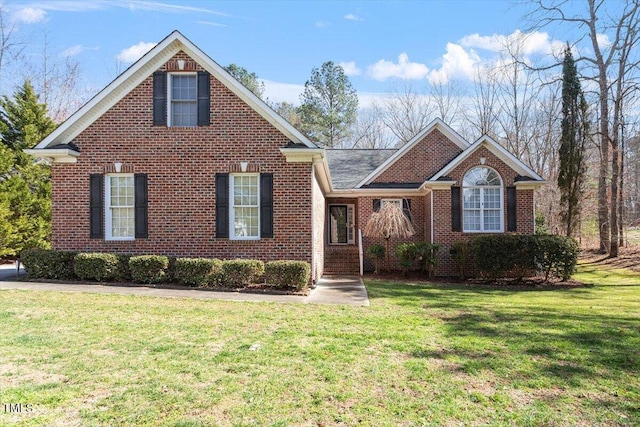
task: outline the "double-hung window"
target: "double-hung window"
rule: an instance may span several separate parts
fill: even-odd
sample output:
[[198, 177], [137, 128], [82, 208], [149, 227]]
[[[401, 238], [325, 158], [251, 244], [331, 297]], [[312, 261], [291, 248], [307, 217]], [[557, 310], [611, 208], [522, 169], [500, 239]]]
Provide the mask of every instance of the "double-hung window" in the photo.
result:
[[477, 167], [468, 171], [463, 178], [463, 232], [499, 232], [503, 231], [503, 223], [502, 180], [495, 170], [487, 167]]
[[245, 240], [256, 239], [260, 239], [260, 196], [259, 192], [260, 184], [260, 174], [232, 174], [230, 177], [230, 207], [231, 239]]
[[105, 177], [105, 236], [107, 240], [133, 240], [135, 237], [135, 199], [134, 174], [110, 174]]
[[169, 93], [170, 97], [169, 104], [169, 115], [170, 121], [169, 126], [193, 127], [198, 125], [197, 104], [198, 99], [197, 92], [197, 74], [169, 74]]

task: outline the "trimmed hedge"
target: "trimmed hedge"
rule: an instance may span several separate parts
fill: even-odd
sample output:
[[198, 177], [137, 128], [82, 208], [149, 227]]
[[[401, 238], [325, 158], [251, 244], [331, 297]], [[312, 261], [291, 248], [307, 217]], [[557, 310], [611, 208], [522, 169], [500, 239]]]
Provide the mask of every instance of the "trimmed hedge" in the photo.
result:
[[114, 280], [121, 282], [128, 282], [132, 281], [131, 272], [129, 265], [129, 261], [132, 255], [124, 254], [114, 254], [117, 258], [118, 262], [118, 266], [116, 268], [114, 272]]
[[215, 275], [217, 276], [221, 269], [223, 262], [217, 259], [193, 258], [177, 258], [175, 262], [174, 278], [178, 283], [190, 286], [205, 286], [216, 281]]
[[78, 253], [74, 259], [74, 272], [79, 279], [86, 280], [104, 281], [113, 279], [118, 268], [119, 264], [119, 260], [115, 254], [105, 253]]
[[63, 280], [75, 278], [74, 267], [74, 258], [78, 252], [40, 249], [27, 249], [22, 252], [20, 257], [29, 278], [40, 279], [56, 279]]
[[300, 291], [308, 286], [311, 275], [311, 268], [309, 263], [301, 261], [285, 260], [280, 260], [278, 261], [270, 261], [265, 264], [265, 272], [266, 282], [281, 287], [294, 287]]
[[482, 235], [473, 238], [470, 243], [471, 249], [476, 266], [483, 276], [495, 278], [502, 277], [521, 277], [534, 274], [537, 270], [545, 273], [545, 280], [551, 274], [564, 280], [569, 279], [575, 270], [579, 252], [579, 247], [575, 240], [560, 236], [544, 235], [521, 235], [498, 234], [494, 235]]
[[166, 277], [169, 264], [169, 259], [167, 256], [153, 255], [144, 255], [140, 256], [132, 256], [129, 260], [129, 265], [132, 279], [137, 282], [146, 283], [158, 283], [163, 281]]
[[264, 274], [265, 266], [263, 262], [259, 260], [250, 260], [237, 259], [233, 260], [227, 260], [223, 261], [221, 270], [222, 276], [222, 285], [226, 286], [235, 287], [247, 286], [248, 285], [254, 283]]

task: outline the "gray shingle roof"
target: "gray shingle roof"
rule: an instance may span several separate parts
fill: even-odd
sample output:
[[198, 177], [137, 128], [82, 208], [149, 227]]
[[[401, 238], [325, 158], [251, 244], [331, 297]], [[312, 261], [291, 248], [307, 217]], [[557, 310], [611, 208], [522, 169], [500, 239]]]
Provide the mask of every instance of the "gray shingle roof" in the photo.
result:
[[373, 171], [396, 151], [396, 149], [326, 149], [326, 155], [334, 189], [346, 189], [353, 188], [363, 179]]

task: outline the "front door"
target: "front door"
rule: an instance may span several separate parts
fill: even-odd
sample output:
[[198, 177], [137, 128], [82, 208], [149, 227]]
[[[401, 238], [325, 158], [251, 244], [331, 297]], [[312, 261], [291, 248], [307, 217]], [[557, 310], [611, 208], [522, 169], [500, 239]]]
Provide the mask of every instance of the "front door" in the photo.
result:
[[329, 205], [329, 244], [354, 244], [354, 205]]

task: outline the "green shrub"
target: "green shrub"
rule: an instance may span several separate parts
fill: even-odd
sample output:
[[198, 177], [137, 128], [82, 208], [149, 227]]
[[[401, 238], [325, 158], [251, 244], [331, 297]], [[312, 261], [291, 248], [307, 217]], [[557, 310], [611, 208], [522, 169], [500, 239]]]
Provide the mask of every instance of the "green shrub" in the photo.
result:
[[159, 283], [165, 278], [169, 263], [169, 257], [157, 255], [144, 255], [140, 256], [132, 256], [129, 260], [129, 265], [132, 279], [137, 282], [146, 283]]
[[452, 245], [450, 252], [458, 269], [460, 279], [464, 280], [466, 275], [466, 270], [469, 253], [469, 246], [468, 242], [464, 241], [455, 241]]
[[526, 274], [533, 274], [537, 269], [545, 274], [545, 281], [551, 274], [564, 280], [569, 279], [575, 270], [580, 247], [575, 240], [560, 236], [544, 235], [482, 235], [471, 239], [471, 249], [477, 267], [483, 275], [491, 277], [516, 277], [521, 278]]
[[78, 253], [74, 259], [74, 271], [77, 277], [83, 280], [88, 280], [103, 281], [113, 279], [118, 266], [118, 259], [115, 254], [103, 253]]
[[195, 258], [177, 258], [175, 262], [175, 267], [174, 278], [178, 283], [191, 286], [197, 286], [204, 287], [212, 281], [211, 276], [216, 274], [221, 270], [222, 262], [217, 259]]
[[431, 278], [435, 277], [435, 270], [438, 264], [438, 257], [437, 255], [441, 247], [439, 244], [424, 242], [416, 242], [414, 245], [415, 256], [420, 270], [427, 272], [429, 277]]
[[417, 256], [416, 251], [416, 247], [414, 243], [400, 243], [395, 246], [395, 252], [400, 264], [400, 266], [403, 272], [403, 276], [406, 276], [407, 271], [413, 269]]
[[264, 273], [265, 268], [263, 262], [258, 260], [249, 260], [237, 259], [235, 260], [226, 260], [222, 262], [222, 285], [232, 287], [239, 287], [246, 286], [257, 281]]
[[537, 246], [534, 235], [497, 234], [476, 236], [471, 240], [470, 245], [476, 266], [483, 276], [494, 278], [507, 277], [516, 277], [521, 278], [527, 275], [535, 274], [536, 267], [535, 260]]
[[537, 236], [538, 246], [538, 254], [536, 260], [540, 269], [545, 275], [547, 281], [550, 274], [567, 281], [575, 271], [580, 251], [578, 243], [573, 239], [562, 236], [545, 235]]
[[129, 282], [132, 280], [131, 273], [129, 265], [129, 261], [132, 255], [124, 254], [115, 254], [118, 261], [118, 264], [114, 272], [114, 280], [121, 282]]
[[74, 258], [77, 252], [40, 249], [27, 249], [22, 251], [20, 258], [24, 266], [29, 278], [50, 279], [55, 279], [64, 280], [76, 278], [74, 271]]
[[374, 260], [374, 274], [379, 274], [379, 266], [380, 262], [385, 256], [385, 246], [378, 244], [373, 244], [367, 247], [367, 255]]
[[265, 274], [267, 283], [275, 285], [279, 287], [294, 287], [299, 290], [306, 288], [309, 282], [311, 275], [311, 268], [308, 262], [298, 261], [280, 260], [282, 261], [271, 261], [266, 263], [265, 268]]

